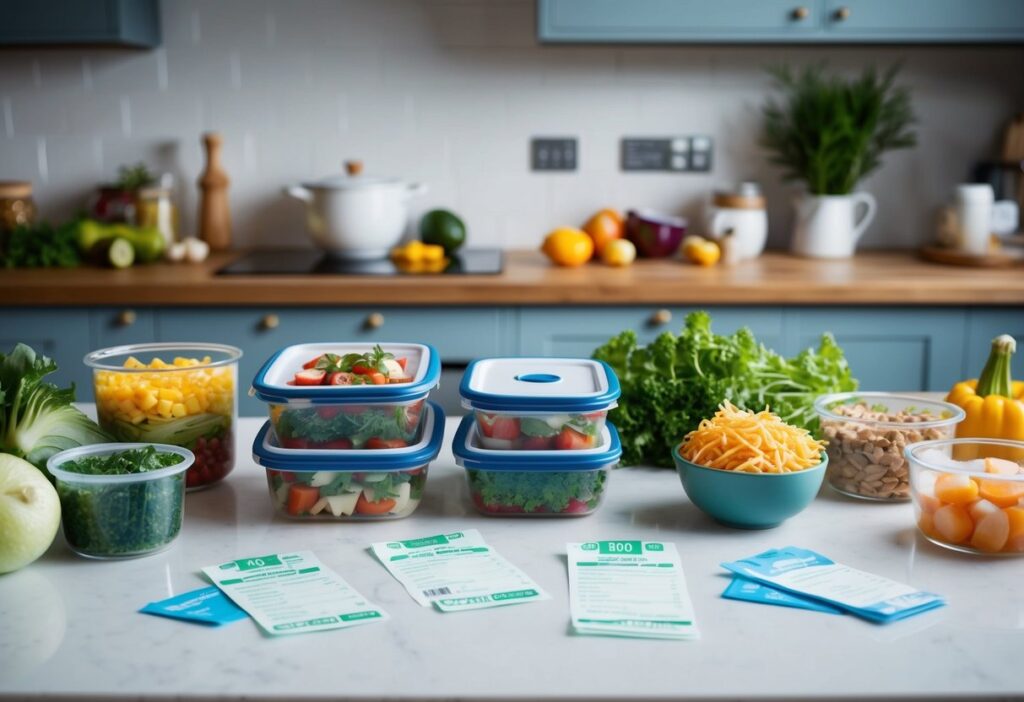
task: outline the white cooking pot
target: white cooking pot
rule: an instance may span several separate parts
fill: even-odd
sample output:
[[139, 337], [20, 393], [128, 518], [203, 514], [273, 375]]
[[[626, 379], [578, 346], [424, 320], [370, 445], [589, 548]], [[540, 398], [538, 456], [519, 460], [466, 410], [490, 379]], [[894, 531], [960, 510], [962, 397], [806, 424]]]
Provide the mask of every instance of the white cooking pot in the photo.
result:
[[408, 201], [412, 196], [425, 193], [427, 189], [423, 184], [410, 184], [395, 178], [383, 178], [360, 175], [361, 167], [357, 162], [350, 162], [345, 164], [350, 175], [340, 175], [284, 188], [286, 194], [305, 203], [307, 228], [316, 244], [336, 256], [352, 259], [368, 259], [384, 257], [401, 240], [408, 222]]

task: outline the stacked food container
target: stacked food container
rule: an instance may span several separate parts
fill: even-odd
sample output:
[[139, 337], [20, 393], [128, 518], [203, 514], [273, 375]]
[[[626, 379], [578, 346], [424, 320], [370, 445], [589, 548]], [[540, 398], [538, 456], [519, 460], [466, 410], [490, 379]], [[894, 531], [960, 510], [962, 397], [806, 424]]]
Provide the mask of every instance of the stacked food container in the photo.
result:
[[605, 491], [608, 471], [616, 465], [622, 451], [615, 428], [606, 421], [608, 411], [615, 407], [621, 389], [612, 368], [600, 361], [565, 358], [494, 358], [475, 361], [468, 367], [459, 389], [463, 406], [472, 411], [461, 422], [452, 447], [457, 463], [465, 468], [471, 497], [478, 510], [485, 515], [585, 515], [597, 509]]
[[253, 459], [266, 469], [270, 496], [277, 512], [292, 518], [348, 521], [398, 518], [410, 515], [420, 503], [429, 463], [437, 457], [443, 439], [444, 413], [438, 405], [427, 402], [428, 394], [439, 384], [440, 360], [434, 348], [420, 344], [397, 343], [371, 347], [361, 343], [319, 343], [295, 345], [281, 350], [266, 362], [253, 381], [253, 394], [268, 405], [270, 419], [256, 437], [253, 447]]

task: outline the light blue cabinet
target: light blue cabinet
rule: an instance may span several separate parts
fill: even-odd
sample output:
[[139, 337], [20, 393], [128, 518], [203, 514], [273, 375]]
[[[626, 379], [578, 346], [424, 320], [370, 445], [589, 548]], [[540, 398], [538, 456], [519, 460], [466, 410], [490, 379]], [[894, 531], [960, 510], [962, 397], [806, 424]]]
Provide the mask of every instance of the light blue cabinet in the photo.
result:
[[0, 352], [9, 353], [18, 342], [26, 343], [38, 352], [56, 360], [59, 369], [53, 375], [47, 376], [46, 380], [62, 387], [75, 382], [77, 400], [88, 401], [92, 399], [91, 374], [83, 364], [83, 358], [92, 348], [90, 333], [90, 316], [88, 310], [64, 309], [0, 309]]
[[538, 37], [542, 42], [622, 43], [1024, 43], [1024, 3], [1015, 0], [537, 0]]
[[1018, 310], [1011, 314], [992, 310], [974, 310], [970, 315], [965, 337], [965, 366], [962, 378], [975, 378], [979, 376], [991, 350], [991, 341], [1000, 334], [1009, 334], [1016, 339], [1018, 352], [1014, 357], [1012, 375], [1015, 380], [1024, 380], [1024, 310]]
[[95, 45], [152, 48], [159, 46], [161, 39], [158, 0], [0, 0], [0, 46], [48, 46]]

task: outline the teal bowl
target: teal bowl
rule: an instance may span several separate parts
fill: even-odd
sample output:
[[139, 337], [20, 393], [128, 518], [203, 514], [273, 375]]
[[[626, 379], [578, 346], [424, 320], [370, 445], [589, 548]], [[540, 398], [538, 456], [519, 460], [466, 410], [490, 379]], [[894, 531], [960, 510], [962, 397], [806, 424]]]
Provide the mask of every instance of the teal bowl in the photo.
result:
[[680, 456], [677, 447], [673, 451], [673, 458], [684, 489], [693, 504], [718, 522], [731, 527], [746, 529], [765, 529], [774, 527], [805, 509], [816, 496], [823, 481], [828, 461], [827, 455], [823, 453], [821, 464], [798, 472], [777, 474], [736, 472], [705, 467], [690, 462]]

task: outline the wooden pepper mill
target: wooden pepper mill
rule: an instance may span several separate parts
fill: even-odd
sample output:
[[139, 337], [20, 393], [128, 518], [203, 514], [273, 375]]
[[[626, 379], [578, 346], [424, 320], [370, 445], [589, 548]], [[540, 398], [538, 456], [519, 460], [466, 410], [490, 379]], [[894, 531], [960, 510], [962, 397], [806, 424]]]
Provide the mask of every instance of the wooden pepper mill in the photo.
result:
[[231, 226], [228, 196], [229, 178], [221, 163], [221, 153], [222, 139], [219, 134], [210, 132], [203, 135], [203, 141], [206, 157], [206, 166], [197, 183], [201, 191], [199, 217], [199, 237], [207, 243], [212, 251], [229, 250], [231, 243]]

